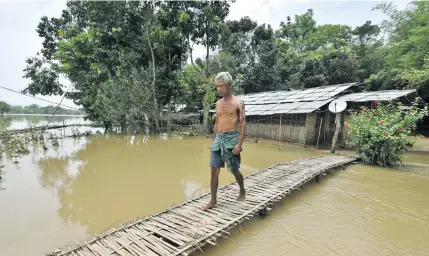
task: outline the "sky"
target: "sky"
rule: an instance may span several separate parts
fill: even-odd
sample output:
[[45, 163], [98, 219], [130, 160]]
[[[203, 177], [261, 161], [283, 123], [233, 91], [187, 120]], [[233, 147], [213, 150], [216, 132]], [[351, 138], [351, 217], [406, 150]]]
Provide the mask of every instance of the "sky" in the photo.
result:
[[[25, 59], [34, 55], [41, 49], [43, 40], [38, 35], [35, 30], [42, 16], [59, 17], [66, 4], [65, 0], [44, 1], [22, 0], [0, 0], [0, 86], [20, 91], [28, 86], [29, 81], [23, 77], [23, 70], [26, 66]], [[238, 0], [231, 5], [229, 16], [226, 19], [235, 20], [247, 16], [261, 24], [270, 24], [274, 29], [278, 28], [281, 21], [285, 21], [287, 16], [301, 15], [311, 8], [314, 12], [314, 17], [318, 25], [327, 24], [343, 24], [355, 27], [364, 24], [367, 20], [371, 20], [373, 24], [378, 24], [387, 17], [378, 11], [372, 11], [373, 7], [382, 1], [352, 1], [290, 0]], [[0, 99], [12, 105], [23, 105], [38, 104], [44, 106], [49, 105], [49, 103], [19, 94], [14, 93], [0, 88]], [[204, 56], [204, 48], [200, 46], [194, 46], [194, 58]], [[57, 96], [40, 96], [36, 97], [60, 103], [61, 97]], [[411, 1], [407, 0], [398, 0], [394, 2], [401, 10]], [[72, 101], [64, 99], [62, 104], [75, 107]], [[64, 79], [60, 81], [68, 86], [68, 81]]]

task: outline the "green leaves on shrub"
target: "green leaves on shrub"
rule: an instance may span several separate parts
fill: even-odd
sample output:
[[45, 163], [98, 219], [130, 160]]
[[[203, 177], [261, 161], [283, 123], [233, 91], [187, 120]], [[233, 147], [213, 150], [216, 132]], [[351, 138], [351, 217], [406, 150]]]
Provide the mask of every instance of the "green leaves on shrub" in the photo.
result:
[[415, 142], [415, 137], [408, 136], [415, 129], [417, 121], [429, 113], [426, 105], [422, 110], [415, 102], [410, 108], [404, 107], [399, 103], [390, 103], [380, 104], [376, 101], [374, 101], [375, 108], [369, 108], [363, 107], [359, 110], [351, 113], [348, 121], [344, 124], [348, 131], [347, 145], [353, 147], [365, 162], [382, 166], [394, 166], [402, 164], [402, 156]]

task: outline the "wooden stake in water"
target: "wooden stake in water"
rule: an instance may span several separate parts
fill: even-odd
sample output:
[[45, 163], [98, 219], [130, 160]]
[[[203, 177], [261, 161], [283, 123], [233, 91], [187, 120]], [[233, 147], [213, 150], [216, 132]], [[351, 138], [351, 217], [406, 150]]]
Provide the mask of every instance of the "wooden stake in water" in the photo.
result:
[[341, 126], [341, 113], [336, 113], [335, 124], [336, 122], [336, 127], [332, 142], [332, 144], [331, 148], [330, 153], [335, 153], [336, 146], [338, 138], [338, 136]]

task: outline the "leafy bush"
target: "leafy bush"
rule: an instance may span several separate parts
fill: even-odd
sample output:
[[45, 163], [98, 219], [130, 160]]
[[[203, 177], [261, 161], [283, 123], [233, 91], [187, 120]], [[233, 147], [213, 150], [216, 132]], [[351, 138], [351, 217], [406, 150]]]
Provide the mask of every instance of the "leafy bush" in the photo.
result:
[[353, 147], [362, 158], [364, 162], [370, 163], [383, 166], [394, 166], [402, 163], [402, 155], [415, 143], [415, 139], [408, 135], [415, 129], [417, 121], [428, 114], [427, 106], [423, 109], [419, 108], [415, 102], [410, 109], [401, 107], [401, 103], [395, 104], [379, 104], [376, 100], [374, 108], [367, 108], [363, 107], [358, 111], [352, 113], [345, 125], [348, 131], [347, 145]]

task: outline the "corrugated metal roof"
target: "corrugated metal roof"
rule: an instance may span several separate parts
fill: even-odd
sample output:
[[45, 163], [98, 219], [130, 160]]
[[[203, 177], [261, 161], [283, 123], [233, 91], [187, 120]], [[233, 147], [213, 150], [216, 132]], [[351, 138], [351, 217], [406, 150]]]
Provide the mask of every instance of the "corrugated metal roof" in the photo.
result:
[[310, 113], [318, 109], [331, 101], [332, 100], [328, 100], [324, 101], [302, 102], [286, 103], [282, 103], [277, 105], [271, 109], [265, 112], [263, 115], [282, 114], [289, 113], [287, 114], [306, 113]]
[[342, 84], [327, 86], [306, 89], [289, 91], [275, 91], [242, 95], [240, 95], [246, 106], [246, 115], [268, 115], [284, 113], [311, 113], [334, 99], [332, 98], [358, 83], [348, 83], [346, 84]]
[[394, 100], [412, 93], [416, 92], [417, 91], [413, 89], [411, 90], [391, 90], [381, 91], [367, 92], [355, 93], [341, 96], [339, 99], [344, 100], [350, 102], [355, 102], [376, 101], [374, 100], [383, 101], [387, 101]]
[[348, 83], [346, 84], [342, 84], [327, 86], [299, 90], [287, 91], [276, 91], [257, 93], [243, 95], [239, 95], [244, 101], [246, 105], [273, 104], [288, 102], [305, 101], [326, 100], [346, 90], [352, 86], [356, 85], [356, 83]]

